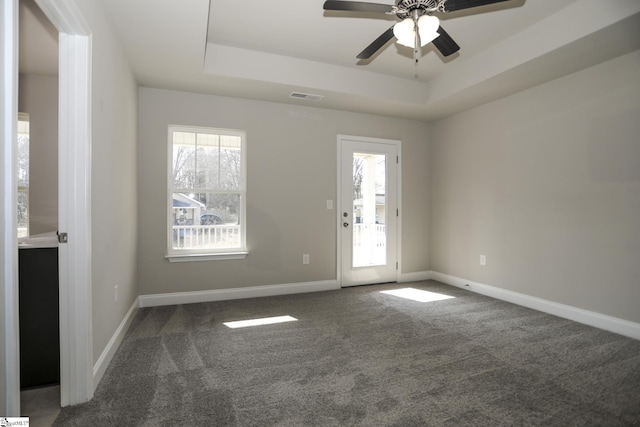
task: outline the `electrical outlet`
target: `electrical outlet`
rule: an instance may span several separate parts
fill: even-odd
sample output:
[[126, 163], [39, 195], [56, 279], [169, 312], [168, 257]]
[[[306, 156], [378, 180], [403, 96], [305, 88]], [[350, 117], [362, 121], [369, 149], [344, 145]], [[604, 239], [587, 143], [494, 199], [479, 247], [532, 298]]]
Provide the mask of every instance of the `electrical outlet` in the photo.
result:
[[118, 293], [118, 285], [115, 285], [114, 288], [114, 303], [117, 303], [119, 298]]
[[305, 265], [310, 263], [310, 259], [309, 254], [303, 254], [302, 259], [302, 263], [305, 264]]
[[480, 256], [480, 265], [482, 266], [486, 266], [487, 264], [487, 259], [486, 255], [482, 254]]

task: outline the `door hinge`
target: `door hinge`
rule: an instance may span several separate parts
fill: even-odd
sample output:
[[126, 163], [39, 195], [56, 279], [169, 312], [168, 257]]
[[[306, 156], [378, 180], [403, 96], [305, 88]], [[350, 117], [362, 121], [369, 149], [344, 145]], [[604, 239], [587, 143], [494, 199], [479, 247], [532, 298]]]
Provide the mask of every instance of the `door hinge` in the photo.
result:
[[59, 243], [67, 243], [68, 241], [68, 234], [64, 232], [63, 233], [59, 232], [57, 232], [58, 240]]
[[399, 217], [399, 209], [396, 209], [396, 216]]
[[396, 163], [399, 164], [399, 157], [397, 154], [396, 159]]
[[399, 263], [397, 262], [396, 262], [396, 269], [397, 271], [399, 267]]

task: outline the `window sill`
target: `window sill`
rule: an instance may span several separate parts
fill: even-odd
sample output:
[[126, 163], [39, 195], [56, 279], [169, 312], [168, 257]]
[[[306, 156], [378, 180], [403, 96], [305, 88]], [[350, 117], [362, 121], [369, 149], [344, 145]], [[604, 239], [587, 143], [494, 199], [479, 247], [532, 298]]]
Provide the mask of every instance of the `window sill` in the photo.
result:
[[234, 260], [245, 259], [248, 254], [245, 250], [240, 252], [219, 253], [213, 254], [174, 254], [166, 255], [165, 258], [170, 262], [190, 262], [205, 261], [228, 260]]

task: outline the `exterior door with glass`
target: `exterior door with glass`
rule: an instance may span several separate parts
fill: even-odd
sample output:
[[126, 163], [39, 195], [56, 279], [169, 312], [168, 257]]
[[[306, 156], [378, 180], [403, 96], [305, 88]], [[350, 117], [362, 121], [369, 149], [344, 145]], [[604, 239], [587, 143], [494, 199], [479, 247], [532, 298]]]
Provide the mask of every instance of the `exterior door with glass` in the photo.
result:
[[343, 136], [338, 137], [340, 157], [339, 176], [340, 188], [339, 232], [340, 248], [339, 263], [341, 287], [367, 284], [393, 282], [397, 281], [397, 259], [398, 197], [399, 141]]

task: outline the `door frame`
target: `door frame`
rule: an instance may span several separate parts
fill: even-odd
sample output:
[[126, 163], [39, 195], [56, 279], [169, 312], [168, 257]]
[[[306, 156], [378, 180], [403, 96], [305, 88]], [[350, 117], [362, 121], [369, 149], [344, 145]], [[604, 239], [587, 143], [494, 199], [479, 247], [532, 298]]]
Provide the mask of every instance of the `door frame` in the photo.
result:
[[2, 154], [0, 158], [2, 165], [0, 172], [1, 197], [0, 252], [0, 316], [2, 320], [0, 330], [0, 405], [0, 416], [20, 416], [19, 336], [17, 219], [16, 208], [17, 193], [16, 170], [16, 151], [18, 100], [17, 86], [18, 76], [18, 0], [5, 0], [0, 5], [0, 29], [0, 53], [2, 57], [0, 64], [0, 130], [2, 134], [0, 138]]
[[341, 215], [343, 211], [342, 200], [342, 168], [343, 164], [342, 147], [344, 140], [366, 143], [371, 143], [393, 145], [395, 146], [398, 159], [396, 166], [396, 201], [398, 212], [397, 218], [396, 239], [396, 259], [397, 265], [395, 277], [397, 282], [400, 276], [402, 261], [402, 247], [401, 243], [402, 229], [402, 167], [401, 140], [388, 139], [340, 134], [337, 134], [337, 176], [336, 231], [336, 279], [339, 286], [344, 288], [343, 281], [342, 248], [342, 241], [341, 237], [342, 229], [342, 219]]
[[[70, 236], [68, 247], [61, 251], [60, 265], [61, 407], [88, 401], [94, 393], [91, 299], [91, 212], [90, 208], [91, 170], [91, 35], [90, 30], [75, 0], [35, 0], [38, 5], [60, 33], [59, 118], [59, 191], [66, 196], [59, 196], [59, 204], [65, 208], [59, 212], [59, 228]], [[0, 252], [3, 270], [1, 307], [4, 324], [0, 333], [0, 372], [4, 378], [0, 386], [0, 413], [4, 416], [20, 416], [18, 288], [18, 254], [15, 205], [17, 190], [15, 183], [15, 143], [17, 123], [18, 49], [18, 0], [8, 0], [1, 3], [0, 18], [3, 23], [0, 38], [3, 63], [0, 91], [3, 95], [1, 114], [3, 165], [1, 184], [3, 189], [1, 236], [4, 243]]]
[[58, 143], [59, 199], [58, 230], [69, 235], [68, 243], [59, 246], [60, 364], [61, 407], [85, 402], [93, 398], [94, 388], [92, 325], [91, 259], [91, 68], [92, 46], [91, 31], [76, 0], [35, 0], [38, 5], [59, 32], [59, 139]]

